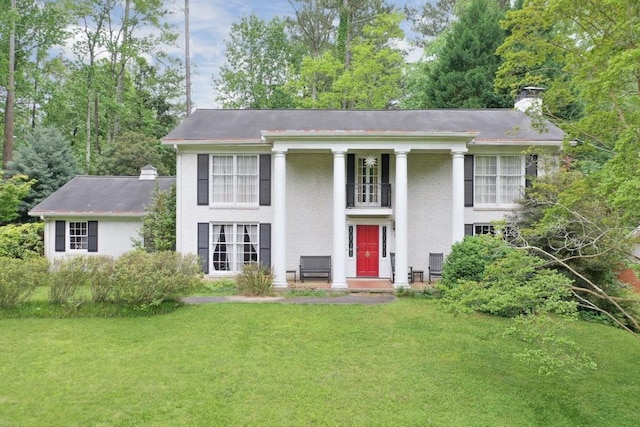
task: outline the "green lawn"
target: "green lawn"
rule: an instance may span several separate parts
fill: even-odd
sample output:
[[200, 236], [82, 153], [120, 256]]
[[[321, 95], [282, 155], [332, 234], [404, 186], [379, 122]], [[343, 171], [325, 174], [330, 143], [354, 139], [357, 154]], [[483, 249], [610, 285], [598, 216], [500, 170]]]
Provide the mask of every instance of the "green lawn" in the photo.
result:
[[254, 304], [217, 304], [185, 307], [166, 315], [134, 318], [33, 319], [0, 319], [0, 425], [38, 426], [43, 425], [243, 425], [536, 426], [640, 426], [640, 342], [625, 332], [598, 325], [578, 323], [572, 328], [576, 339], [599, 364], [599, 370], [574, 376], [543, 377], [511, 356], [520, 344], [513, 338], [500, 338], [506, 320], [484, 317], [456, 316], [442, 311], [432, 300], [402, 299], [389, 305], [365, 306]]

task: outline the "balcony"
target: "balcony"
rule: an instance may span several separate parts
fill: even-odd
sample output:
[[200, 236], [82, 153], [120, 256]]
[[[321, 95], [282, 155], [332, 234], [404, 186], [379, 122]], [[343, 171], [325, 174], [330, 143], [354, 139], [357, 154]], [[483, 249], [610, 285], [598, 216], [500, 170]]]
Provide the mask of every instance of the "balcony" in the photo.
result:
[[346, 204], [347, 208], [363, 209], [372, 208], [391, 208], [391, 184], [387, 183], [380, 184], [347, 184], [347, 202]]

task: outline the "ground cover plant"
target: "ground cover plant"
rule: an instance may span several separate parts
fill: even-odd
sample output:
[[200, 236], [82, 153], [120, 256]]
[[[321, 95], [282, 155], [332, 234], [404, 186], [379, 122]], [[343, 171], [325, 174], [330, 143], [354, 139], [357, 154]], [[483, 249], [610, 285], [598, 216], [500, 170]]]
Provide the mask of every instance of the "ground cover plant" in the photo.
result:
[[540, 376], [535, 368], [512, 357], [512, 353], [527, 345], [514, 338], [502, 338], [501, 332], [512, 320], [483, 315], [457, 316], [442, 310], [436, 301], [404, 297], [391, 304], [367, 306], [228, 303], [188, 306], [161, 316], [132, 318], [40, 319], [3, 319], [0, 323], [0, 425], [285, 425], [577, 426], [636, 426], [640, 421], [640, 371], [636, 368], [640, 344], [632, 335], [612, 327], [573, 321], [568, 333], [599, 363], [596, 371], [568, 376]]

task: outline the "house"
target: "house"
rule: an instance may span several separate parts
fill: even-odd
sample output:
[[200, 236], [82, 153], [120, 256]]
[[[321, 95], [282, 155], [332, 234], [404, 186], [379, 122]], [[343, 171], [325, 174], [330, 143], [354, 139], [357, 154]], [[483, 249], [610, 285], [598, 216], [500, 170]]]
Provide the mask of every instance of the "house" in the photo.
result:
[[395, 253], [395, 288], [408, 286], [408, 268], [427, 270], [429, 252], [449, 253], [451, 246], [469, 234], [492, 232], [491, 223], [515, 209], [529, 176], [543, 172], [540, 166], [559, 152], [565, 134], [549, 122], [541, 133], [527, 114], [515, 109], [488, 110], [365, 111], [295, 110], [197, 110], [161, 141], [177, 151], [177, 250], [201, 255], [204, 272], [214, 277], [239, 272], [245, 263], [258, 261], [274, 268], [274, 288], [287, 288], [287, 273], [298, 269], [300, 256], [313, 255], [331, 256], [332, 288], [347, 288], [347, 278], [367, 277], [392, 278], [390, 254]]
[[134, 248], [133, 239], [140, 239], [139, 233], [146, 207], [151, 201], [153, 192], [156, 187], [164, 191], [169, 190], [176, 180], [172, 177], [158, 177], [156, 168], [149, 166], [144, 166], [139, 177], [105, 176], [76, 176], [32, 209], [28, 214], [40, 218], [45, 221], [44, 244], [46, 258], [51, 261], [69, 256], [85, 254], [107, 255], [116, 257]]

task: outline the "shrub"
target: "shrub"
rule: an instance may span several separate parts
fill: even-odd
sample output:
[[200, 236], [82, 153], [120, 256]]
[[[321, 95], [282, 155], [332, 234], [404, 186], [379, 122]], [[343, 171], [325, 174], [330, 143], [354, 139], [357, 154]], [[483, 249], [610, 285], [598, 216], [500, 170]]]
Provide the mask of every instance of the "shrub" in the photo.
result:
[[534, 315], [544, 313], [552, 313], [570, 316], [576, 316], [577, 304], [569, 299], [571, 295], [570, 288], [572, 284], [570, 279], [554, 270], [543, 268], [544, 260], [515, 249], [509, 249], [505, 256], [488, 265], [479, 281], [463, 280], [459, 282], [457, 286], [447, 291], [445, 300], [455, 305], [463, 311], [478, 311], [505, 317], [515, 317], [521, 315]]
[[496, 260], [504, 256], [509, 249], [505, 241], [499, 237], [488, 235], [482, 235], [480, 236], [467, 236], [464, 240], [453, 245], [451, 253], [447, 257], [446, 261], [443, 267], [442, 279], [437, 286], [440, 289], [445, 291], [455, 287], [460, 281], [480, 281], [484, 272], [486, 267]]
[[46, 284], [48, 264], [44, 258], [33, 258], [26, 260], [17, 259], [4, 257], [0, 257], [0, 306], [4, 308], [14, 307], [31, 297], [37, 288]]
[[244, 295], [261, 296], [268, 295], [271, 293], [273, 280], [273, 274], [272, 269], [261, 264], [251, 263], [249, 264], [245, 264], [242, 271], [238, 277], [237, 282], [237, 288], [239, 293]]
[[68, 304], [77, 302], [76, 298], [78, 297], [79, 290], [87, 285], [89, 277], [86, 266], [86, 257], [79, 256], [73, 258], [57, 260], [53, 263], [51, 275], [51, 285], [49, 293], [49, 302], [52, 304]]
[[85, 256], [84, 261], [85, 271], [87, 275], [86, 281], [89, 283], [92, 301], [95, 303], [105, 302], [111, 300], [115, 285], [114, 281], [116, 266], [116, 262], [113, 257], [107, 256]]
[[173, 252], [164, 252], [148, 253], [138, 250], [125, 254], [116, 260], [113, 295], [114, 302], [135, 305], [143, 305], [158, 304], [164, 301], [175, 301], [191, 292], [199, 284], [200, 266], [199, 258], [194, 255], [183, 255]]
[[8, 225], [0, 227], [0, 257], [6, 257], [24, 259], [35, 257], [42, 257], [44, 254], [44, 245], [43, 241], [44, 223], [29, 223], [18, 225]]

